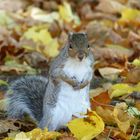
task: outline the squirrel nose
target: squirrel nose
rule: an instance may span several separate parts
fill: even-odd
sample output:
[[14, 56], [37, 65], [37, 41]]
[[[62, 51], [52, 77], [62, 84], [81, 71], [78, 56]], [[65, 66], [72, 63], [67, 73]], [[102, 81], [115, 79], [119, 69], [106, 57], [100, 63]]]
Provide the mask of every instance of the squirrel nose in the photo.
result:
[[85, 56], [84, 53], [83, 54], [82, 52], [78, 54], [78, 58], [81, 62], [84, 57]]

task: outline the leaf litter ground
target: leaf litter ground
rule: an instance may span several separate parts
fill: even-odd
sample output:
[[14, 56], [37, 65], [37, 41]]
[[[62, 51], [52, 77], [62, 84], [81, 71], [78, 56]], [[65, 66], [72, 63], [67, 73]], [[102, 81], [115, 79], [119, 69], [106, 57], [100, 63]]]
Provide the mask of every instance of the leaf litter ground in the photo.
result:
[[[140, 2], [137, 0], [96, 0], [92, 1], [88, 0], [74, 1], [68, 1], [26, 0], [15, 0], [11, 2], [10, 0], [0, 0], [0, 100], [0, 110], [1, 108], [0, 117], [0, 138], [6, 138], [7, 140], [32, 139], [61, 139], [72, 140], [76, 139], [89, 140], [93, 138], [97, 140], [112, 139], [119, 140], [135, 140], [140, 139], [140, 74]], [[67, 33], [70, 31], [85, 31], [87, 32], [92, 50], [95, 57], [94, 73], [94, 77], [91, 83], [91, 88], [90, 92], [92, 111], [87, 113], [87, 118], [83, 119], [74, 118], [71, 122], [67, 124], [70, 131], [52, 132], [48, 132], [47, 129], [43, 131], [36, 127], [34, 123], [27, 118], [26, 120], [8, 120], [5, 115], [5, 103], [4, 96], [10, 82], [24, 75], [34, 75], [40, 74], [45, 76], [48, 72], [50, 60], [57, 55], [67, 39]]]

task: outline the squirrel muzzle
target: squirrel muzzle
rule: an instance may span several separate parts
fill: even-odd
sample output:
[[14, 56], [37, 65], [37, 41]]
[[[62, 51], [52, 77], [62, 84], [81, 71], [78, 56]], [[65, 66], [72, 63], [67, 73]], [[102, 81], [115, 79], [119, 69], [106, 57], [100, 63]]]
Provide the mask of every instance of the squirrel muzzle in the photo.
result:
[[86, 57], [86, 54], [82, 51], [81, 51], [77, 53], [76, 57], [81, 61]]

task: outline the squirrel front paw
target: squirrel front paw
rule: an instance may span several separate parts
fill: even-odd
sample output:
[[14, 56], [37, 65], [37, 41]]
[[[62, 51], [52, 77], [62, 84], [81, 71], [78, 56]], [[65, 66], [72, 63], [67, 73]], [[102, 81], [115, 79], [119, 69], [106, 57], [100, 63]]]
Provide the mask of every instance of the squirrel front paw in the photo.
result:
[[77, 85], [73, 85], [73, 89], [76, 90], [77, 90], [81, 89], [79, 84], [75, 84]]
[[73, 86], [74, 90], [77, 90], [82, 89], [87, 86], [90, 82], [88, 80], [84, 81], [78, 82], [77, 80]]
[[73, 86], [74, 90], [79, 90], [80, 88], [80, 82], [78, 82], [75, 76], [72, 77], [73, 83], [72, 88]]

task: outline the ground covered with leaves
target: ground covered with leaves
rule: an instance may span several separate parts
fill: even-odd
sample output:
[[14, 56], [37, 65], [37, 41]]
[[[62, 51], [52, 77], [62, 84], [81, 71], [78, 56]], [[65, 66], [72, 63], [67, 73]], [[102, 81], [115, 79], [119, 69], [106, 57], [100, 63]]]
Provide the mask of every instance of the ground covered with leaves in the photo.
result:
[[[85, 140], [89, 140], [93, 139], [98, 140], [140, 140], [140, 0], [75, 0], [71, 1], [55, 0], [50, 1], [46, 0], [0, 0], [0, 111], [0, 139], [4, 138], [7, 140], [35, 140], [33, 139], [44, 140], [48, 139], [73, 140], [78, 139]], [[87, 113], [87, 118], [81, 119], [75, 118], [69, 123], [67, 125], [70, 131], [54, 132], [48, 132], [47, 129], [43, 130], [36, 128], [35, 124], [28, 120], [8, 120], [5, 115], [5, 103], [4, 96], [10, 82], [24, 75], [42, 75], [46, 76], [49, 68], [49, 64], [52, 58], [59, 54], [59, 52], [65, 43], [69, 31], [79, 32], [82, 31], [86, 31], [88, 35], [89, 41], [95, 58], [94, 71], [94, 76], [91, 84], [91, 88], [90, 92], [92, 111]]]

